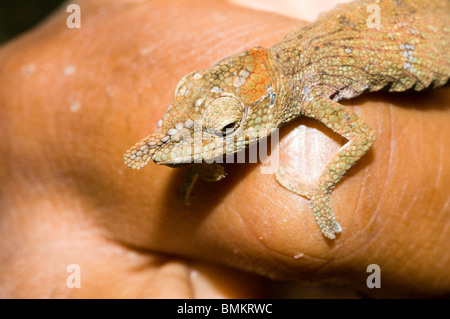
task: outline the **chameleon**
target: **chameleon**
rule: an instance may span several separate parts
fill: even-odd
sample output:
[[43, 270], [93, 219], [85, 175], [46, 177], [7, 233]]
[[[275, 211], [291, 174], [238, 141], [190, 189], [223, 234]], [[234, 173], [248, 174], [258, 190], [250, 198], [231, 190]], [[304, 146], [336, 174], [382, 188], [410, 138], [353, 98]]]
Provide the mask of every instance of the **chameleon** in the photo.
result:
[[[317, 224], [325, 237], [332, 240], [343, 230], [335, 218], [331, 203], [331, 192], [345, 174], [372, 146], [377, 138], [374, 130], [362, 119], [338, 102], [342, 99], [350, 99], [363, 93], [384, 90], [395, 92], [441, 87], [447, 83], [450, 73], [450, 0], [357, 0], [321, 14], [316, 21], [289, 33], [278, 43], [268, 48], [259, 46], [223, 59], [209, 68], [192, 72], [183, 77], [176, 87], [174, 100], [157, 124], [157, 130], [132, 146], [124, 155], [124, 163], [134, 169], [141, 169], [151, 160], [155, 163], [173, 167], [191, 165], [181, 192], [182, 200], [188, 202], [194, 183], [199, 177], [210, 181], [221, 180], [225, 175], [225, 169], [215, 159], [232, 155], [268, 136], [283, 125], [300, 116], [314, 118], [348, 141], [328, 161], [316, 182], [309, 185], [299, 183], [281, 166], [275, 174], [276, 180], [286, 189], [308, 199]], [[371, 10], [375, 4], [379, 12], [379, 23], [374, 25], [370, 19]]]

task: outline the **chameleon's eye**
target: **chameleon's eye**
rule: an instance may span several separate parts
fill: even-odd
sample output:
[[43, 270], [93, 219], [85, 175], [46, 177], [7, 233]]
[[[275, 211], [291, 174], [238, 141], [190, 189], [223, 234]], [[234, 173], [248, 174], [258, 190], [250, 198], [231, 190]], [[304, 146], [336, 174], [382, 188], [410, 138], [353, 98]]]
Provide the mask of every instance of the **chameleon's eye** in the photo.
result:
[[222, 137], [228, 137], [233, 135], [242, 127], [246, 117], [246, 113], [245, 108], [241, 102], [234, 97], [230, 97], [226, 96], [215, 99], [207, 106], [202, 117], [203, 128], [211, 134]]
[[224, 136], [230, 135], [234, 133], [239, 127], [239, 122], [235, 121], [225, 125], [221, 130], [221, 134]]

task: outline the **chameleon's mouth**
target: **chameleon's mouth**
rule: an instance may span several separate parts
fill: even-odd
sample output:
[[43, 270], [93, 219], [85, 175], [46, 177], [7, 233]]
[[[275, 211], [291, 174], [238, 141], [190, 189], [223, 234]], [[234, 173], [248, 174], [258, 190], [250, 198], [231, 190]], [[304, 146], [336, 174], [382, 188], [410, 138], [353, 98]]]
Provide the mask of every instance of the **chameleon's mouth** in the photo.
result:
[[159, 165], [176, 166], [182, 166], [197, 163], [207, 163], [218, 162], [222, 163], [225, 156], [227, 156], [226, 152], [227, 146], [230, 147], [225, 140], [217, 138], [206, 143], [201, 139], [194, 139], [188, 137], [176, 143], [167, 143], [155, 148], [151, 158], [153, 162]]
[[181, 167], [183, 167], [188, 166], [194, 164], [190, 162], [191, 163], [185, 163], [175, 164], [170, 162], [168, 163], [158, 162], [154, 162], [158, 165], [163, 165], [174, 168]]
[[159, 165], [174, 166], [179, 166], [188, 165], [194, 163], [194, 162], [191, 156], [175, 157], [171, 157], [166, 154], [162, 152], [155, 152], [151, 159], [152, 159], [154, 163]]
[[185, 143], [181, 142], [173, 144], [163, 144], [157, 147], [153, 150], [151, 158], [155, 164], [161, 165], [174, 166], [180, 166], [194, 163], [193, 150], [189, 142]]
[[170, 138], [169, 135], [165, 135], [158, 132], [146, 137], [129, 149], [124, 155], [124, 160], [125, 164], [134, 169], [139, 169], [145, 166], [151, 160], [157, 164], [172, 166], [179, 166], [193, 163], [195, 158], [193, 153], [195, 149], [201, 157], [201, 147], [198, 149], [194, 147], [194, 143], [184, 135], [181, 135], [177, 138]]

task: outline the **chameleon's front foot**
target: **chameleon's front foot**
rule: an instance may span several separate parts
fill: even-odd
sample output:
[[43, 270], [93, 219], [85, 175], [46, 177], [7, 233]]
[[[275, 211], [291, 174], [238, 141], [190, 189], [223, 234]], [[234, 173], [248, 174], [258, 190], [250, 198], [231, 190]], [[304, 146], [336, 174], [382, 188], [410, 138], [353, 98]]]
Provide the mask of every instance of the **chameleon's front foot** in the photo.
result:
[[292, 178], [286, 170], [280, 167], [276, 175], [277, 181], [284, 187], [293, 192], [310, 200], [311, 206], [317, 223], [324, 236], [330, 239], [335, 239], [337, 233], [341, 233], [342, 229], [336, 220], [331, 205], [331, 199], [330, 194], [306, 185], [293, 181]]
[[189, 205], [193, 187], [199, 177], [207, 181], [218, 181], [224, 178], [226, 174], [224, 166], [220, 164], [216, 163], [210, 164], [200, 164], [191, 166], [181, 189], [181, 195], [180, 193], [181, 200], [184, 205]]

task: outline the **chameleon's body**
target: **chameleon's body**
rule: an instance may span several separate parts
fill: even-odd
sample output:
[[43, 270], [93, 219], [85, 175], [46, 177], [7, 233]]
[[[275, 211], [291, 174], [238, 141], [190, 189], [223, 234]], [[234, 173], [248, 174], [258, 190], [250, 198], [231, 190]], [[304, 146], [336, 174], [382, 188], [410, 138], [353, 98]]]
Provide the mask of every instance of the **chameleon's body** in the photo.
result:
[[[203, 164], [194, 164], [184, 188], [185, 197], [189, 195], [191, 186], [197, 176], [213, 180], [223, 177], [223, 168], [217, 164], [205, 164], [218, 155], [230, 155], [265, 137], [285, 123], [302, 115], [316, 119], [348, 140], [329, 162], [314, 185], [302, 185], [292, 180], [282, 168], [276, 175], [278, 181], [289, 190], [308, 198], [320, 229], [327, 238], [333, 239], [342, 229], [334, 218], [331, 206], [330, 192], [348, 170], [365, 154], [375, 141], [375, 134], [369, 126], [338, 102], [341, 98], [355, 97], [366, 91], [377, 91], [384, 88], [394, 93], [411, 89], [419, 91], [429, 87], [438, 87], [447, 83], [450, 73], [450, 0], [399, 0], [367, 1], [363, 0], [340, 6], [322, 16], [314, 23], [290, 33], [276, 45], [268, 49], [257, 47], [220, 61], [209, 69], [194, 72], [184, 77], [177, 86], [174, 103], [159, 122], [156, 132], [140, 141], [124, 154], [125, 163], [132, 168], [141, 168], [152, 159], [156, 164], [175, 165], [198, 162]], [[378, 5], [381, 21], [380, 25], [374, 27], [369, 18], [374, 11], [368, 11], [368, 6], [374, 3]]]

